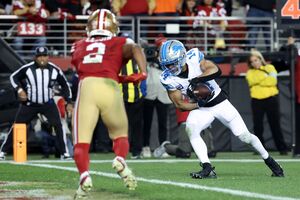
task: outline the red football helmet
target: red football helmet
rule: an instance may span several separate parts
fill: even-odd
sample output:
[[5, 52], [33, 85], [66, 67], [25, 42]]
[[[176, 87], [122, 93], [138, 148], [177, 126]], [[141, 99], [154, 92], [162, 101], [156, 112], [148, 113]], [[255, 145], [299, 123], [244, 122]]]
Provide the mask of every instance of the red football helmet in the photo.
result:
[[94, 36], [108, 36], [113, 37], [111, 36], [116, 36], [119, 31], [118, 23], [116, 19], [116, 16], [110, 11], [106, 9], [98, 9], [92, 13], [89, 17], [88, 19], [87, 26], [86, 30], [89, 37]]

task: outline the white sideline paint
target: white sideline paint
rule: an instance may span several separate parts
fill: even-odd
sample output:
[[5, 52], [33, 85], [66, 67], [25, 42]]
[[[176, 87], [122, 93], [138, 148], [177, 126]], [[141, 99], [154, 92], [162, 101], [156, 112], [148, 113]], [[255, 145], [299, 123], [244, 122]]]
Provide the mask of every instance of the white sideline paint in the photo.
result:
[[[288, 197], [280, 196], [276, 196], [245, 191], [230, 189], [215, 187], [205, 186], [197, 184], [185, 183], [183, 182], [167, 181], [156, 179], [148, 179], [140, 177], [137, 177], [137, 180], [143, 182], [162, 185], [171, 185], [179, 187], [195, 189], [202, 190], [217, 192], [238, 196], [253, 198], [271, 200], [300, 200], [300, 199]], [[39, 167], [54, 169], [66, 170], [67, 171], [77, 172], [77, 169], [73, 167], [65, 167], [53, 165], [45, 164], [24, 163], [19, 165], [25, 165]], [[120, 178], [118, 175], [110, 173], [95, 171], [89, 171], [90, 175], [91, 174], [112, 178]]]
[[[127, 163], [184, 163], [199, 162], [199, 160], [197, 159], [142, 159], [140, 160], [126, 160]], [[264, 161], [261, 159], [209, 159], [213, 162], [221, 162], [240, 163], [259, 163]], [[26, 163], [72, 163], [75, 161], [73, 160], [63, 161], [61, 160], [31, 160]], [[276, 159], [276, 161], [281, 162], [300, 162], [300, 159]], [[113, 161], [111, 160], [91, 160], [91, 163], [110, 163]], [[0, 161], [0, 165], [2, 163], [14, 163], [15, 165], [14, 161]]]

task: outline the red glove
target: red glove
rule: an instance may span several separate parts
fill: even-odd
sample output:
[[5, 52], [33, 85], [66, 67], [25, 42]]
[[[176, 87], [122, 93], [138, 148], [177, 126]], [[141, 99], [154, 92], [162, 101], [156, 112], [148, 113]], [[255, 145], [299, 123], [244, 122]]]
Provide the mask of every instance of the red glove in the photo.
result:
[[131, 82], [135, 84], [137, 84], [143, 80], [145, 80], [147, 78], [147, 74], [145, 73], [140, 73], [136, 74], [132, 74], [128, 76], [124, 75], [119, 76], [119, 82], [122, 83], [127, 83]]

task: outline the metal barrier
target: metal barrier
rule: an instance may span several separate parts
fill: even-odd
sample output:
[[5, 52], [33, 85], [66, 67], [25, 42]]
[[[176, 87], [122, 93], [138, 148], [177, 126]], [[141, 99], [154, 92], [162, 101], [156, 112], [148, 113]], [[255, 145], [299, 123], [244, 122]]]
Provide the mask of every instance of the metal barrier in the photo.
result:
[[[119, 17], [120, 31], [130, 32], [135, 40], [139, 43], [145, 41], [151, 46], [155, 44], [155, 39], [162, 34], [169, 39], [177, 39], [182, 41], [188, 49], [193, 47], [197, 47], [207, 54], [228, 54], [244, 52], [248, 52], [253, 46], [263, 52], [267, 52], [277, 50], [282, 44], [286, 42], [286, 38], [281, 38], [279, 31], [274, 28], [274, 20], [271, 18], [254, 18], [232, 17], [221, 18], [211, 17]], [[24, 58], [28, 57], [32, 57], [34, 48], [37, 41], [41, 44], [46, 43], [54, 56], [68, 56], [72, 43], [86, 36], [85, 26], [88, 16], [76, 16], [76, 21], [61, 20], [50, 17], [47, 23], [42, 24], [42, 28], [39, 24], [23, 25], [27, 23], [24, 18], [8, 15], [2, 15], [0, 18], [0, 34], [16, 51], [20, 55]], [[222, 20], [226, 22], [228, 26], [219, 26]], [[254, 45], [250, 45], [254, 41], [258, 42]], [[253, 34], [255, 38], [248, 37]], [[35, 35], [31, 32], [40, 33]], [[20, 42], [20, 38], [25, 40]]]

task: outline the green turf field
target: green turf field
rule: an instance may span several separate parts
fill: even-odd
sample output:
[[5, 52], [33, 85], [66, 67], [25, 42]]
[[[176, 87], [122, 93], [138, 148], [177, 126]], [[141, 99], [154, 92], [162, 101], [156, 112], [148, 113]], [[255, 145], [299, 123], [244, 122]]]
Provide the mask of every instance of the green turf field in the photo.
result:
[[[270, 176], [271, 172], [265, 165], [261, 159], [251, 153], [218, 153], [217, 158], [212, 160], [212, 164], [216, 167], [217, 179], [208, 179], [202, 180], [189, 178], [189, 172], [200, 170], [199, 165], [194, 156], [192, 159], [152, 159], [132, 160], [128, 159], [128, 164], [134, 171], [138, 180], [138, 188], [134, 191], [128, 191], [123, 185], [122, 181], [115, 173], [111, 167], [111, 161], [113, 158], [113, 154], [91, 154], [92, 162], [90, 166], [90, 172], [92, 176], [94, 186], [89, 199], [118, 200], [154, 200], [199, 199], [210, 200], [261, 199], [284, 200], [300, 199], [300, 159], [294, 159], [289, 156], [280, 156], [275, 153], [272, 154], [279, 162], [285, 170], [285, 178], [275, 178]], [[29, 156], [29, 162], [22, 164], [17, 164], [10, 161], [12, 158], [8, 157], [7, 161], [0, 161], [0, 199], [72, 199], [75, 192], [78, 186], [78, 173], [73, 161], [67, 162], [56, 160], [39, 160], [40, 156]]]

